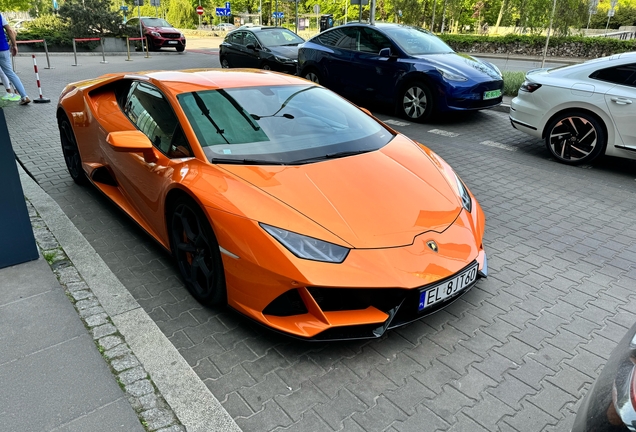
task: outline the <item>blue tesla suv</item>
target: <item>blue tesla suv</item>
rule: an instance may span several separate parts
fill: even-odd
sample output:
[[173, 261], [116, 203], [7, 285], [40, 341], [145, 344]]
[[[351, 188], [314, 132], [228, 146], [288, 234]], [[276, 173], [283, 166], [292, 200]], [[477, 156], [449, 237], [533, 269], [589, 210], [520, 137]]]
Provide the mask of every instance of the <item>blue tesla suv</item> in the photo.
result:
[[397, 114], [407, 119], [418, 122], [426, 121], [433, 113], [461, 110], [478, 110], [499, 105], [502, 100], [503, 81], [500, 70], [493, 64], [456, 52], [434, 34], [420, 28], [397, 24], [381, 23], [373, 24], [355, 23], [332, 28], [323, 32], [301, 45], [298, 52], [299, 72], [300, 76], [329, 88], [354, 101], [373, 101], [394, 106]]

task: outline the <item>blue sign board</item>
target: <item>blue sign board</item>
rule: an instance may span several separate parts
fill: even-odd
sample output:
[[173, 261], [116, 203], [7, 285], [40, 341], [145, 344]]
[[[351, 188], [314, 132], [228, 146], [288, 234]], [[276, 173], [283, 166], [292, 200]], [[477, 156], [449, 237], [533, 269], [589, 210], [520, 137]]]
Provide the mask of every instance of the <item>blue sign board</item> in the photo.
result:
[[129, 8], [127, 7], [129, 6], [123, 5], [121, 7], [120, 5], [120, 10], [125, 11], [123, 12], [127, 12]]
[[273, 14], [272, 12], [272, 17], [275, 18], [282, 18], [284, 17], [284, 13], [282, 12], [274, 12]]
[[226, 2], [225, 4], [225, 8], [229, 10], [231, 9], [230, 4], [230, 2]]
[[231, 10], [228, 8], [216, 8], [215, 11], [216, 16], [230, 16], [231, 14]]

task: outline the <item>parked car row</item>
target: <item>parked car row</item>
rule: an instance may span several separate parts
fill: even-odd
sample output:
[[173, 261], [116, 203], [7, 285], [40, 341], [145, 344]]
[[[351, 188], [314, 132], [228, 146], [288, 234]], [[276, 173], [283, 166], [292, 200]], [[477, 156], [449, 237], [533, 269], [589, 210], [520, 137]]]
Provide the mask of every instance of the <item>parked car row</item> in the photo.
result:
[[293, 73], [324, 86], [356, 102], [385, 103], [394, 106], [398, 114], [410, 120], [420, 122], [430, 118], [433, 113], [484, 109], [500, 104], [502, 100], [503, 80], [500, 71], [493, 64], [454, 51], [438, 37], [423, 29], [399, 24], [375, 24], [354, 23], [329, 29], [306, 41], [287, 29], [272, 27], [240, 28], [228, 34], [220, 47], [220, 59], [222, 67], [250, 67]]

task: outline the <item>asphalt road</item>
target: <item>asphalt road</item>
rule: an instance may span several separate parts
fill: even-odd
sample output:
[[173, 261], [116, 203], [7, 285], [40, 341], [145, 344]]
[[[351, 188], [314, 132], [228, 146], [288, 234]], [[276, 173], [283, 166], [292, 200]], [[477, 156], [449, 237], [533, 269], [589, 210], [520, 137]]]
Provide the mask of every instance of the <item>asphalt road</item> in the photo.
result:
[[[569, 431], [579, 402], [608, 357], [611, 349], [636, 319], [636, 242], [634, 162], [604, 157], [594, 165], [576, 168], [551, 161], [542, 143], [511, 128], [506, 114], [494, 111], [445, 115], [427, 124], [411, 124], [380, 110], [377, 115], [405, 134], [428, 145], [452, 165], [479, 200], [487, 216], [485, 247], [489, 255], [490, 276], [447, 309], [374, 340], [333, 343], [305, 343], [272, 333], [225, 308], [203, 308], [186, 291], [169, 256], [142, 231], [93, 188], [74, 185], [64, 166], [55, 119], [55, 103], [5, 109], [15, 152], [23, 165], [55, 200], [238, 423], [246, 431], [520, 431]], [[100, 64], [101, 57], [80, 57], [80, 66], [72, 67], [72, 56], [53, 56], [53, 69], [39, 69], [44, 95], [55, 99], [67, 82], [109, 72], [218, 66], [218, 56], [206, 49], [191, 48], [186, 54], [166, 53], [127, 62], [123, 57], [108, 57], [109, 64]], [[19, 57], [15, 64], [32, 97], [38, 95], [30, 57]]]

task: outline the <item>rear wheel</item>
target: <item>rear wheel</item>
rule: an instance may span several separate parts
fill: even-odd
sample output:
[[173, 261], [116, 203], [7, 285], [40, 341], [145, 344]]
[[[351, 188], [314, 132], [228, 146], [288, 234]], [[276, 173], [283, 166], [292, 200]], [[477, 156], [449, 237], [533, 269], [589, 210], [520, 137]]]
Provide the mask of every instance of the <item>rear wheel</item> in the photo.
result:
[[172, 252], [187, 288], [196, 300], [203, 304], [210, 305], [226, 303], [226, 292], [222, 261], [217, 240], [206, 216], [197, 204], [190, 198], [182, 197], [177, 200], [169, 220], [169, 226]]
[[398, 95], [397, 106], [398, 114], [402, 117], [417, 122], [422, 122], [430, 118], [433, 111], [433, 99], [432, 94], [428, 86], [421, 82], [417, 81], [404, 85]]
[[58, 126], [60, 133], [60, 138], [63, 154], [68, 171], [75, 183], [82, 185], [87, 184], [88, 180], [82, 166], [82, 162], [74, 132], [66, 114], [62, 114], [58, 119]]
[[605, 131], [600, 122], [593, 116], [585, 112], [572, 111], [561, 114], [552, 121], [546, 129], [545, 140], [546, 147], [551, 154], [560, 162], [572, 165], [581, 164], [590, 162], [603, 153], [606, 143]]

